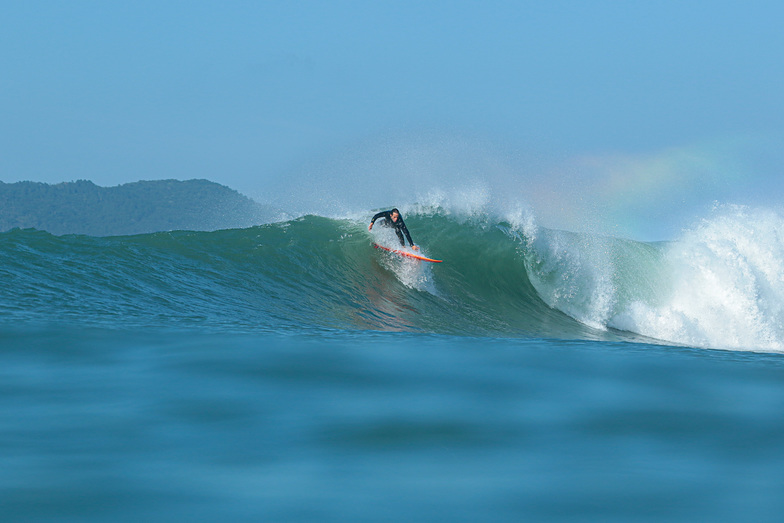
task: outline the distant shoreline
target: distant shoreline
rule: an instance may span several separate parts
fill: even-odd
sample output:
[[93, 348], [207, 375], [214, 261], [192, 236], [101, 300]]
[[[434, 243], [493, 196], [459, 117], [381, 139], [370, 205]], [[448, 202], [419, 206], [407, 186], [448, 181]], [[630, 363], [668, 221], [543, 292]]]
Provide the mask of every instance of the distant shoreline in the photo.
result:
[[9, 183], [0, 182], [0, 233], [15, 228], [32, 228], [49, 232], [56, 235], [77, 234], [100, 236], [139, 234], [171, 230], [197, 230], [204, 231], [233, 228], [243, 228], [267, 222], [275, 211], [230, 188], [204, 179], [180, 180], [168, 179], [132, 182], [112, 187], [101, 187], [88, 180], [82, 180], [52, 184], [28, 181]]

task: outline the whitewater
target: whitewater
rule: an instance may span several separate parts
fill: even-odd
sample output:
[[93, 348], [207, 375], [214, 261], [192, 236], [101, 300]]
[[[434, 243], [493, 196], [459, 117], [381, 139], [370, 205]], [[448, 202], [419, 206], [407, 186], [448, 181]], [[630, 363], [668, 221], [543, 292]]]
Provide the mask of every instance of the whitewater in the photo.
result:
[[480, 190], [476, 196], [450, 199], [437, 195], [398, 205], [421, 252], [445, 262], [430, 265], [373, 248], [373, 242], [394, 247], [397, 238], [388, 230], [366, 227], [376, 209], [305, 213], [243, 229], [163, 232], [131, 236], [89, 237], [17, 229], [0, 233], [0, 446], [0, 509], [7, 520], [86, 520], [453, 521], [694, 521], [774, 520], [782, 510], [784, 371], [784, 217], [775, 210], [721, 204], [670, 241], [646, 242], [594, 232], [548, 228], [527, 205], [492, 206]]

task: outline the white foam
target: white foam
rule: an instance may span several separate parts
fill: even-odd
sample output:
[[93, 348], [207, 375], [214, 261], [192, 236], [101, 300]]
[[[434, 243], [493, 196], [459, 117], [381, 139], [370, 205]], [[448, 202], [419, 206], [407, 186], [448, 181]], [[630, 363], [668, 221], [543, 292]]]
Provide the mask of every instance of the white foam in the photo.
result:
[[735, 206], [716, 208], [716, 213], [667, 248], [665, 260], [671, 271], [672, 287], [667, 300], [660, 304], [634, 303], [610, 322], [614, 326], [665, 340], [696, 346], [742, 350], [784, 350], [784, 218], [776, 212]]
[[775, 211], [735, 206], [717, 206], [711, 216], [684, 234], [678, 241], [657, 246], [599, 236], [547, 230], [531, 241], [526, 260], [531, 282], [547, 304], [594, 328], [613, 328], [633, 332], [672, 343], [699, 347], [741, 350], [784, 351], [784, 217]]
[[[394, 273], [398, 280], [407, 287], [439, 296], [438, 292], [433, 282], [430, 264], [425, 262], [389, 253], [382, 253], [381, 262], [384, 267]], [[385, 227], [374, 227], [371, 233], [376, 243], [383, 246], [394, 249], [400, 249], [399, 241], [393, 229]], [[427, 254], [420, 251], [423, 256]]]

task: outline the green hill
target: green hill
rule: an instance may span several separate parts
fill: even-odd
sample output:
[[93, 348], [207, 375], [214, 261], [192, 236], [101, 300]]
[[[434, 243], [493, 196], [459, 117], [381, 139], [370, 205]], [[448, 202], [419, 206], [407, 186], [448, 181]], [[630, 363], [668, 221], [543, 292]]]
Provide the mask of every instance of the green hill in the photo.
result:
[[15, 228], [34, 228], [56, 234], [83, 234], [97, 236], [137, 234], [169, 230], [210, 230], [246, 227], [269, 221], [272, 211], [232, 189], [206, 180], [179, 181], [175, 180], [141, 181], [113, 187], [100, 187], [89, 181], [81, 180], [53, 185], [35, 182], [0, 183], [0, 232]]

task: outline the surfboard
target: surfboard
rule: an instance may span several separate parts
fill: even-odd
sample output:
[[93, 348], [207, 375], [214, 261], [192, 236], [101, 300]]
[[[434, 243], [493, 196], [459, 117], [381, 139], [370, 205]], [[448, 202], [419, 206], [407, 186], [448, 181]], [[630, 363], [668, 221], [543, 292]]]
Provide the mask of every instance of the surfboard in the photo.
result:
[[442, 263], [444, 260], [438, 260], [429, 258], [403, 250], [393, 249], [379, 245], [374, 242], [374, 248], [380, 249], [403, 256], [423, 261], [437, 263]]

